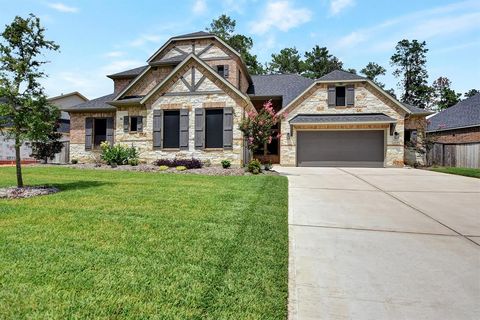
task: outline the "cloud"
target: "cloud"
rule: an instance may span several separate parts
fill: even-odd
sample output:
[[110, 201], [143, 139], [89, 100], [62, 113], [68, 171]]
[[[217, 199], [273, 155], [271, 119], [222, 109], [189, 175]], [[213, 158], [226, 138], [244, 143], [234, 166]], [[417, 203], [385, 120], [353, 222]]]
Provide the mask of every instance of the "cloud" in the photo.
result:
[[107, 75], [119, 72], [138, 67], [145, 65], [145, 62], [139, 60], [129, 59], [125, 59], [121, 60], [116, 60], [112, 61], [108, 64], [100, 68], [101, 74], [106, 75]]
[[207, 13], [207, 5], [205, 0], [195, 0], [192, 9], [193, 13], [199, 15], [204, 14], [206, 11]]
[[263, 34], [272, 29], [277, 29], [284, 32], [290, 29], [310, 21], [313, 12], [305, 8], [294, 8], [290, 1], [284, 0], [280, 1], [269, 1], [265, 8], [265, 12], [260, 16], [259, 20], [251, 23], [251, 32], [255, 34]]
[[158, 35], [150, 34], [143, 34], [138, 37], [130, 42], [129, 45], [135, 47], [139, 47], [144, 45], [148, 43], [157, 43], [161, 41], [162, 39], [162, 37]]
[[76, 7], [69, 6], [64, 4], [60, 2], [55, 2], [57, 3], [48, 3], [47, 5], [51, 8], [60, 12], [67, 13], [75, 13], [79, 11], [80, 10]]
[[331, 0], [330, 3], [330, 14], [333, 15], [337, 15], [343, 11], [345, 9], [349, 7], [351, 7], [355, 5], [355, 1], [353, 0]]
[[115, 58], [120, 57], [125, 55], [125, 52], [121, 51], [111, 51], [104, 54], [104, 56], [108, 58]]

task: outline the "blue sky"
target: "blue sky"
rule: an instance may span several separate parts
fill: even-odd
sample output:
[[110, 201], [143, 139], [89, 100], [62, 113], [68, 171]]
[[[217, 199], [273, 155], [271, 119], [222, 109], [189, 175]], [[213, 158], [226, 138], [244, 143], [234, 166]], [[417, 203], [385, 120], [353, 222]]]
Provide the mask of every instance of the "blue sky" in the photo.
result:
[[414, 0], [391, 1], [355, 0], [317, 0], [311, 1], [289, 0], [239, 0], [115, 1], [20, 0], [14, 1], [0, 0], [0, 25], [4, 25], [11, 22], [15, 15], [26, 16], [29, 12], [38, 15], [47, 29], [47, 37], [61, 45], [61, 52], [47, 55], [51, 63], [45, 66], [45, 71], [51, 76], [43, 82], [49, 96], [77, 90], [91, 98], [111, 93], [113, 89], [113, 82], [104, 75], [143, 65], [150, 55], [171, 36], [205, 29], [213, 19], [224, 12], [237, 20], [237, 32], [250, 36], [254, 39], [254, 52], [262, 62], [269, 60], [271, 54], [285, 47], [295, 47], [301, 52], [309, 50], [315, 45], [325, 46], [344, 62], [345, 66], [359, 70], [370, 61], [375, 61], [387, 68], [387, 75], [380, 79], [395, 90], [397, 81], [391, 74], [389, 59], [397, 42], [403, 38], [425, 40], [430, 50], [427, 56], [430, 83], [439, 76], [446, 76], [451, 79], [454, 89], [462, 93], [471, 88], [480, 89], [480, 1]]

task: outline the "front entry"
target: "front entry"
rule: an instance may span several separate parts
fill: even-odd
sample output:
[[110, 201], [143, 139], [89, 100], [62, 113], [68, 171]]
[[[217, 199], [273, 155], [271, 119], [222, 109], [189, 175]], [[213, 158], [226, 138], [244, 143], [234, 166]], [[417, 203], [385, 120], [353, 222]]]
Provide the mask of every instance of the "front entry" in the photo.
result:
[[385, 130], [349, 130], [347, 131], [297, 131], [297, 166], [307, 167], [312, 166], [341, 167], [384, 167], [385, 146], [384, 142], [385, 136]]

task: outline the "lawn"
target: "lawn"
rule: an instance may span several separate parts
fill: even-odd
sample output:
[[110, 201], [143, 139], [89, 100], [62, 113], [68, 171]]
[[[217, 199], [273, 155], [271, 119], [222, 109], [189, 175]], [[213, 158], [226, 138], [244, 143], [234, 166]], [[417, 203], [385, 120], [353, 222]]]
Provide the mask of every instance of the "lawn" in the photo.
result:
[[467, 168], [447, 167], [431, 167], [430, 170], [438, 172], [453, 174], [465, 176], [470, 177], [480, 178], [480, 169], [471, 168]]
[[[0, 318], [83, 319], [285, 319], [287, 311], [287, 278], [288, 256], [287, 215], [287, 181], [285, 177], [271, 176], [216, 177], [207, 176], [89, 170], [49, 167], [24, 169], [25, 184], [50, 184], [61, 188], [61, 193], [28, 199], [0, 200]], [[14, 168], [0, 168], [0, 187], [14, 185]]]

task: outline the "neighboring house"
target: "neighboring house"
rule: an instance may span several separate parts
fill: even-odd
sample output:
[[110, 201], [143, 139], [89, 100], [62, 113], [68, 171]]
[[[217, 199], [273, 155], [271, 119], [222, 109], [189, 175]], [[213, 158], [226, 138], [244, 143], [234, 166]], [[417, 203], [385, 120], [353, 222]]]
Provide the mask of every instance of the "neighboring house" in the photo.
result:
[[218, 164], [222, 159], [230, 159], [234, 165], [243, 165], [248, 158], [243, 136], [238, 127], [247, 112], [259, 109], [265, 101], [271, 99], [276, 109], [287, 117], [276, 129], [281, 135], [280, 140], [275, 140], [267, 147], [268, 155], [265, 159], [288, 166], [403, 166], [405, 159], [404, 137], [406, 132], [416, 131], [417, 142], [422, 140], [426, 126], [424, 110], [400, 103], [368, 79], [342, 71], [335, 71], [315, 81], [298, 75], [249, 75], [240, 54], [216, 36], [205, 32], [198, 32], [171, 38], [147, 60], [147, 65], [108, 76], [113, 80], [114, 93], [75, 106], [62, 108], [71, 116], [70, 158], [85, 161], [92, 160], [102, 141], [132, 145], [139, 149], [141, 160], [152, 161], [159, 158], [192, 157]]
[[[58, 132], [62, 132], [62, 137], [61, 141], [63, 141], [66, 148], [61, 153], [57, 154], [55, 158], [52, 162], [56, 162], [60, 163], [68, 161], [69, 145], [68, 147], [70, 124], [70, 118], [68, 112], [61, 111], [61, 115], [60, 115]], [[48, 100], [51, 104], [55, 105], [60, 109], [88, 101], [88, 99], [78, 92], [71, 92], [73, 93], [63, 94], [59, 96], [49, 98]], [[7, 164], [14, 163], [15, 157], [14, 141], [11, 139], [7, 139], [4, 135], [0, 134], [0, 164]], [[36, 160], [31, 157], [32, 150], [30, 142], [25, 142], [21, 147], [21, 154], [22, 162], [25, 163], [36, 162]]]
[[480, 92], [475, 95], [462, 101], [455, 105], [442, 111], [428, 119], [427, 136], [430, 142], [434, 143], [429, 156], [429, 164], [452, 166], [480, 168]]

